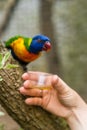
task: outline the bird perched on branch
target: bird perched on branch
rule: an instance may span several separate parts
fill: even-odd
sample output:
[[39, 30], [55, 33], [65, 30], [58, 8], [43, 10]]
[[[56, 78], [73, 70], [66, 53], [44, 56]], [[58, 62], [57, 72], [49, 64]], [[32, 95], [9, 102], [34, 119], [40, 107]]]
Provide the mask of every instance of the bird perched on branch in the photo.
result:
[[42, 35], [37, 35], [32, 38], [30, 38], [22, 36], [15, 36], [9, 39], [5, 42], [6, 48], [11, 49], [11, 53], [14, 59], [15, 59], [22, 65], [24, 70], [26, 70], [26, 65], [31, 62], [35, 60], [40, 56], [42, 51], [47, 51], [51, 49], [50, 39], [46, 36]]

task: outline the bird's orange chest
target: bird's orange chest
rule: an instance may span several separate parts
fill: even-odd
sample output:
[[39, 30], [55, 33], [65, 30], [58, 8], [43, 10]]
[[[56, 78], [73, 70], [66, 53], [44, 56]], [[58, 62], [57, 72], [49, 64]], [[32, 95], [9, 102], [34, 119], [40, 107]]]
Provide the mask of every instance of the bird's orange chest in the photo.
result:
[[28, 51], [27, 50], [24, 44], [24, 42], [23, 38], [19, 38], [19, 39], [14, 41], [11, 45], [12, 48], [16, 56], [21, 60], [25, 62], [30, 62], [36, 59], [41, 55], [39, 54], [35, 54], [31, 53]]

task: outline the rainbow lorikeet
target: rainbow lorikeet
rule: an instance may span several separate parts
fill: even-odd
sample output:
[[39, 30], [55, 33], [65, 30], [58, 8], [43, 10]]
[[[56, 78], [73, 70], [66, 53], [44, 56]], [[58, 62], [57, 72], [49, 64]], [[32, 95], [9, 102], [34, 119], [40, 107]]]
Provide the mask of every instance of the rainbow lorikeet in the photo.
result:
[[15, 59], [22, 65], [25, 70], [27, 64], [35, 60], [40, 56], [42, 51], [47, 51], [51, 49], [50, 39], [46, 36], [42, 35], [37, 35], [32, 38], [30, 38], [22, 36], [15, 36], [9, 39], [5, 42], [6, 48], [11, 49], [11, 53], [14, 58]]

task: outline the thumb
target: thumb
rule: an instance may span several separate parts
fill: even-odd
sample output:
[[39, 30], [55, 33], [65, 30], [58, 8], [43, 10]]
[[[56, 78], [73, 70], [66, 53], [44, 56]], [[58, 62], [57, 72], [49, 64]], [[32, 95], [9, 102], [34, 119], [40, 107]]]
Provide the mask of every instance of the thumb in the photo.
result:
[[71, 88], [59, 77], [56, 75], [54, 75], [52, 81], [52, 86], [57, 90], [60, 95], [66, 94], [66, 93], [70, 92]]

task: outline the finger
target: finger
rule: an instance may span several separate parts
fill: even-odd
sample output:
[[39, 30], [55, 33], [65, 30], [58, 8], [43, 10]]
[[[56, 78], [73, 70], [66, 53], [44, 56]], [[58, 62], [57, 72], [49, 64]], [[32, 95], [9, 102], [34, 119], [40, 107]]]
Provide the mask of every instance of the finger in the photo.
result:
[[23, 81], [24, 80], [28, 80], [29, 78], [29, 77], [28, 73], [24, 73], [22, 76]]
[[68, 90], [72, 89], [60, 78], [56, 75], [54, 75], [53, 78], [52, 82], [53, 86], [58, 92], [60, 94], [64, 94], [68, 92], [70, 91]]
[[26, 72], [28, 73], [24, 73], [22, 76], [23, 80], [31, 80], [38, 81], [38, 78], [40, 74], [38, 73], [32, 73]]
[[28, 80], [28, 79], [37, 81], [39, 76], [42, 75], [47, 75], [45, 76], [50, 75], [51, 75], [51, 74], [39, 72], [30, 71], [28, 72], [23, 74], [22, 76], [23, 80]]
[[35, 81], [27, 80], [23, 83], [23, 87], [27, 89], [32, 88], [35, 86], [36, 86], [36, 82]]
[[37, 71], [29, 71], [29, 73], [42, 75], [50, 75], [52, 74], [48, 73]]
[[23, 87], [22, 87], [19, 89], [20, 93], [24, 94], [22, 95], [33, 96], [37, 96], [35, 97], [41, 96], [39, 97], [43, 96], [43, 91], [39, 89], [26, 89]]
[[29, 105], [33, 105], [42, 106], [43, 102], [43, 99], [38, 97], [33, 97], [35, 98], [27, 98], [25, 101], [25, 103]]

